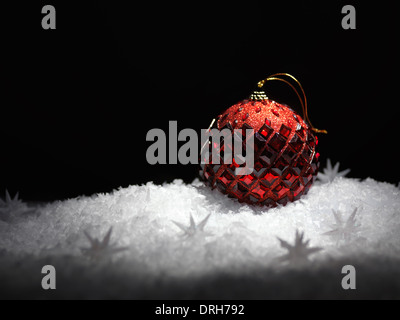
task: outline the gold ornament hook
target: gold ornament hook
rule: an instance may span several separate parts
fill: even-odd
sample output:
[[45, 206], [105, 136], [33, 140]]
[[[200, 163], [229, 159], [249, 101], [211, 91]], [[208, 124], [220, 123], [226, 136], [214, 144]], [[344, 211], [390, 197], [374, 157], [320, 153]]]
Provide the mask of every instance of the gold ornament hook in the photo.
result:
[[[297, 95], [300, 101], [302, 107], [303, 115], [304, 120], [308, 121], [309, 125], [310, 123], [311, 128], [314, 132], [327, 134], [327, 131], [318, 129], [313, 126], [308, 116], [308, 110], [307, 99], [303, 88], [301, 84], [295, 77], [290, 74], [286, 73], [277, 73], [271, 75], [265, 79], [258, 82], [257, 87], [262, 88], [266, 81], [270, 81], [275, 80], [283, 82], [290, 86], [295, 92]], [[290, 82], [286, 80], [279, 77], [277, 76], [286, 76], [292, 79], [297, 83], [300, 88], [303, 95], [303, 100], [301, 97], [298, 91]], [[304, 103], [303, 101], [304, 98]]]

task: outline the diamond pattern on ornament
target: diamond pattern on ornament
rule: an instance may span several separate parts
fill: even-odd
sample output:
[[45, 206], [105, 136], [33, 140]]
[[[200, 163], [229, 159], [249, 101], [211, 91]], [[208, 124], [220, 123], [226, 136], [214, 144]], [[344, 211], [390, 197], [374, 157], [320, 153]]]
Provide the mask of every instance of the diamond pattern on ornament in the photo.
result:
[[[224, 148], [228, 148], [233, 155], [233, 145], [222, 146], [220, 151], [217, 146], [210, 145], [215, 151], [220, 153], [221, 164], [208, 163], [202, 166], [200, 175], [208, 185], [241, 202], [269, 207], [273, 207], [297, 200], [303, 195], [307, 193], [318, 173], [319, 163], [319, 154], [315, 152], [318, 140], [301, 117], [288, 107], [269, 100], [259, 101], [244, 100], [243, 102], [233, 106], [218, 118], [216, 127], [221, 130], [227, 127], [232, 133], [232, 144], [235, 139], [241, 139], [243, 152], [253, 152], [253, 150], [246, 150], [246, 129], [254, 129], [254, 170], [250, 175], [235, 176], [235, 169], [244, 165], [238, 165], [234, 158], [231, 164], [223, 163]], [[242, 134], [235, 134], [233, 129], [242, 129]], [[279, 116], [273, 115], [272, 106]], [[255, 115], [260, 121], [255, 121]]]

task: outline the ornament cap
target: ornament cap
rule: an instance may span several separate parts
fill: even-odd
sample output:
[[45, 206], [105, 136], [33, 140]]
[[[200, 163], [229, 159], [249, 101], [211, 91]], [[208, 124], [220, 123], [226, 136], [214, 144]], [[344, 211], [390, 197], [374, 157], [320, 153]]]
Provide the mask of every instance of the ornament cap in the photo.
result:
[[269, 98], [266, 95], [265, 91], [253, 91], [253, 92], [250, 96], [250, 100], [261, 101], [266, 100]]

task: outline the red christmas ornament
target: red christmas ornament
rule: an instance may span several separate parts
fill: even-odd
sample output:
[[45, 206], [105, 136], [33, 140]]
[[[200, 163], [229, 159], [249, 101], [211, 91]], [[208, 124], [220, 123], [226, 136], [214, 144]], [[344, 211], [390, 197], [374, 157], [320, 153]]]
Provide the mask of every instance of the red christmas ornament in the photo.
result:
[[[212, 149], [221, 148], [212, 152], [218, 152], [220, 157], [220, 164], [212, 163], [211, 152], [207, 163], [201, 165], [200, 175], [207, 185], [243, 202], [271, 207], [279, 205], [285, 205], [289, 202], [297, 200], [310, 189], [318, 172], [319, 164], [319, 155], [316, 151], [318, 140], [314, 132], [327, 132], [313, 128], [307, 116], [307, 101], [300, 83], [291, 75], [284, 73], [280, 73], [271, 76], [257, 84], [261, 88], [267, 80], [278, 80], [286, 83], [295, 90], [302, 104], [304, 116], [308, 123], [288, 106], [268, 99], [263, 91], [255, 91], [249, 98], [232, 106], [220, 115], [214, 123], [214, 127], [220, 130], [227, 128], [231, 130], [232, 134], [234, 129], [254, 129], [254, 169], [252, 173], [247, 175], [235, 175], [235, 169], [239, 167], [234, 158], [231, 164], [223, 164], [224, 145], [217, 146], [211, 145]], [[276, 76], [287, 76], [294, 80], [300, 86], [304, 99], [304, 105], [297, 91], [291, 83]], [[245, 142], [241, 146], [245, 150]]]

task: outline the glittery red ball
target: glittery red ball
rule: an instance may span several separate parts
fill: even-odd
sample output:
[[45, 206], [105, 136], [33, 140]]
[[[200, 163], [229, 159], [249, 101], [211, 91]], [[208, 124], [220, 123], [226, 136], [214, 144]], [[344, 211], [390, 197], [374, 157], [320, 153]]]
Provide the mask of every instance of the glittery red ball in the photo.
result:
[[[210, 156], [208, 164], [201, 164], [200, 176], [212, 188], [216, 188], [225, 194], [242, 202], [270, 207], [274, 207], [278, 205], [285, 205], [291, 201], [295, 201], [308, 192], [318, 172], [319, 164], [318, 160], [319, 155], [316, 151], [318, 140], [304, 120], [289, 107], [267, 99], [262, 101], [245, 100], [234, 105], [229, 108], [217, 118], [214, 127], [220, 130], [227, 128], [231, 130], [232, 134], [234, 129], [254, 129], [254, 171], [248, 175], [235, 175], [235, 170], [238, 166], [234, 159], [231, 164], [224, 164], [223, 157], [224, 146], [216, 150], [221, 158], [219, 164], [213, 163]], [[216, 148], [212, 144], [210, 148]]]

